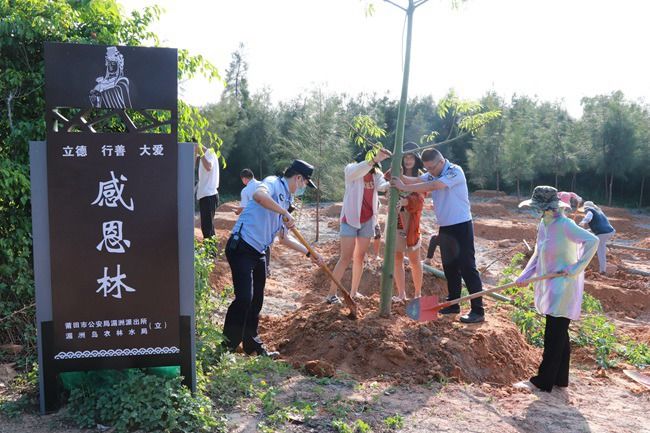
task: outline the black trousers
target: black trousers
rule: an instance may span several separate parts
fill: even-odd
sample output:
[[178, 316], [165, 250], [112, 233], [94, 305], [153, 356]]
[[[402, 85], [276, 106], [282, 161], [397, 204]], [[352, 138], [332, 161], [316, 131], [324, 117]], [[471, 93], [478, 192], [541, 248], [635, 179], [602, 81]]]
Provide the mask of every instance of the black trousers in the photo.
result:
[[232, 249], [227, 246], [231, 243], [232, 237], [226, 247], [226, 257], [231, 269], [235, 298], [229, 307], [226, 314], [223, 332], [227, 340], [226, 344], [229, 349], [234, 350], [242, 342], [245, 353], [252, 353], [262, 348], [262, 343], [258, 336], [259, 314], [262, 308], [266, 278], [266, 258], [265, 254], [260, 253], [241, 239], [236, 249]]
[[199, 200], [199, 204], [201, 223], [201, 227], [204, 239], [206, 239], [215, 235], [213, 220], [218, 204], [219, 199], [217, 194], [212, 196], [208, 196], [204, 197]]
[[433, 258], [434, 255], [439, 243], [438, 240], [438, 235], [432, 235], [429, 242], [428, 249], [426, 257], [429, 259]]
[[271, 276], [270, 275], [270, 268], [271, 252], [271, 248], [272, 247], [268, 246], [265, 252], [266, 260], [266, 269], [267, 277]]
[[561, 317], [554, 317], [546, 314], [543, 358], [538, 370], [538, 374], [529, 380], [539, 389], [551, 392], [553, 386], [567, 387], [569, 382], [570, 346], [570, 342], [568, 330], [570, 323], [570, 319]]
[[[463, 279], [471, 295], [482, 291], [482, 283], [477, 268], [476, 270], [473, 225], [471, 220], [466, 222], [448, 226], [440, 226], [439, 231], [438, 242], [440, 247], [443, 270], [448, 284], [448, 301], [460, 298]], [[484, 315], [482, 296], [471, 300], [471, 310], [477, 314]]]

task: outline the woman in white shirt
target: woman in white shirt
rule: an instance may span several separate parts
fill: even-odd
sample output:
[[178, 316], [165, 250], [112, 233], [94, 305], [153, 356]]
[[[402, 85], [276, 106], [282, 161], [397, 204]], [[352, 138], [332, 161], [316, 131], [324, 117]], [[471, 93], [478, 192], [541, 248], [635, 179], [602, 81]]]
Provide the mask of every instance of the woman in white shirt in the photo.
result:
[[[379, 163], [391, 156], [391, 152], [382, 148], [372, 160], [366, 160], [367, 151], [361, 152], [356, 158], [356, 162], [348, 164], [345, 168], [345, 191], [341, 215], [340, 237], [341, 241], [340, 257], [333, 271], [334, 276], [340, 281], [349, 264], [353, 263], [352, 272], [351, 297], [363, 297], [357, 292], [363, 271], [364, 258], [370, 242], [374, 235], [374, 230], [377, 220], [379, 203], [378, 196], [378, 191], [385, 191], [390, 187], [379, 167]], [[333, 282], [325, 302], [332, 303], [341, 303], [336, 294], [337, 287]]]

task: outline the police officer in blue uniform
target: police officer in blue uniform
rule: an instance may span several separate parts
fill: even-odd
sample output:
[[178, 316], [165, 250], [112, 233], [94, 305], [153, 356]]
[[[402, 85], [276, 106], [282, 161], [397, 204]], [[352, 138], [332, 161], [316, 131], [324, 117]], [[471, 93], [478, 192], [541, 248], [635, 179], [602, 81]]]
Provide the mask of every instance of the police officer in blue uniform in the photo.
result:
[[[448, 287], [448, 300], [458, 299], [461, 293], [462, 283], [461, 278], [464, 280], [470, 294], [482, 292], [482, 283], [476, 267], [473, 226], [466, 178], [461, 167], [451, 163], [436, 149], [426, 149], [421, 158], [428, 173], [416, 178], [402, 176], [391, 180], [392, 185], [400, 190], [410, 192], [431, 192], [439, 228], [438, 239], [444, 271]], [[484, 321], [484, 311], [482, 297], [471, 300], [471, 312], [460, 317], [460, 321], [466, 323], [476, 323]], [[460, 314], [460, 305], [454, 305], [440, 310], [440, 314]]]
[[258, 335], [259, 314], [262, 308], [266, 278], [266, 259], [265, 252], [278, 236], [281, 243], [311, 258], [314, 263], [323, 263], [320, 255], [311, 256], [305, 247], [288, 236], [287, 230], [295, 227], [295, 222], [289, 212], [293, 197], [302, 195], [307, 186], [316, 188], [310, 178], [313, 173], [313, 166], [301, 160], [294, 160], [281, 177], [269, 176], [262, 181], [236, 223], [226, 246], [226, 256], [231, 269], [235, 298], [229, 307], [225, 319], [223, 331], [226, 340], [224, 344], [227, 350], [233, 351], [242, 343], [244, 352], [250, 355], [277, 357], [279, 353], [267, 351]]

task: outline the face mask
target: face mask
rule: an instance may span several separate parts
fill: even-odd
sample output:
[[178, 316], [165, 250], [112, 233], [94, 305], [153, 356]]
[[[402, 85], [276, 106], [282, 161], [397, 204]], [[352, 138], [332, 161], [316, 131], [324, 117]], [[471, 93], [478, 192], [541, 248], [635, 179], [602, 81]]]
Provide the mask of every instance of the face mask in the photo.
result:
[[[306, 184], [303, 184], [303, 186], [297, 188], [293, 195], [296, 196], [302, 196], [305, 192], [306, 188]], [[300, 183], [302, 184], [304, 178], [301, 177]]]
[[297, 196], [301, 196], [305, 193], [306, 189], [306, 186], [302, 186], [295, 191], [294, 195]]

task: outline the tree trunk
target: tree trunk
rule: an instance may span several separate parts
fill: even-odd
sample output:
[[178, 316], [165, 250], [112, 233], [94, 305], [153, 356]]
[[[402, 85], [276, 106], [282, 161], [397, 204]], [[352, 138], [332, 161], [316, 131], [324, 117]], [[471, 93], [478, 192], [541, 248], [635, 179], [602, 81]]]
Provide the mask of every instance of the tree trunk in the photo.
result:
[[571, 186], [571, 191], [574, 192], [575, 192], [576, 188], [576, 180], [577, 174], [574, 170], [572, 177]]
[[320, 199], [320, 174], [317, 178], [316, 185], [317, 183], [317, 188], [316, 195], [317, 193], [316, 202], [316, 225], [315, 242], [319, 242], [319, 221]]
[[496, 191], [499, 192], [500, 190], [500, 179], [499, 172], [497, 169], [496, 174]]
[[613, 181], [614, 176], [613, 173], [610, 176], [609, 187], [608, 206], [611, 206], [612, 204], [612, 199]]
[[518, 176], [516, 179], [517, 194], [518, 200], [521, 200], [520, 186], [520, 182]]
[[[392, 186], [390, 190], [389, 209], [388, 213], [384, 257], [381, 280], [380, 316], [389, 318], [391, 310], [391, 300], [393, 288], [393, 278], [395, 255], [395, 245], [397, 225], [397, 208], [398, 190]], [[403, 69], [403, 78], [396, 130], [391, 169], [392, 173], [399, 173], [401, 164], [408, 94], [413, 18], [415, 7], [413, 0], [409, 0], [409, 5], [407, 11], [407, 30]]]
[[558, 189], [558, 176], [559, 176], [557, 172], [555, 174], [555, 188]]
[[639, 200], [638, 207], [640, 208], [642, 207], [644, 190], [645, 178], [644, 174], [643, 176], [642, 174], [641, 186]]
[[608, 175], [609, 174], [605, 173], [605, 193], [604, 200], [606, 200], [608, 196]]

